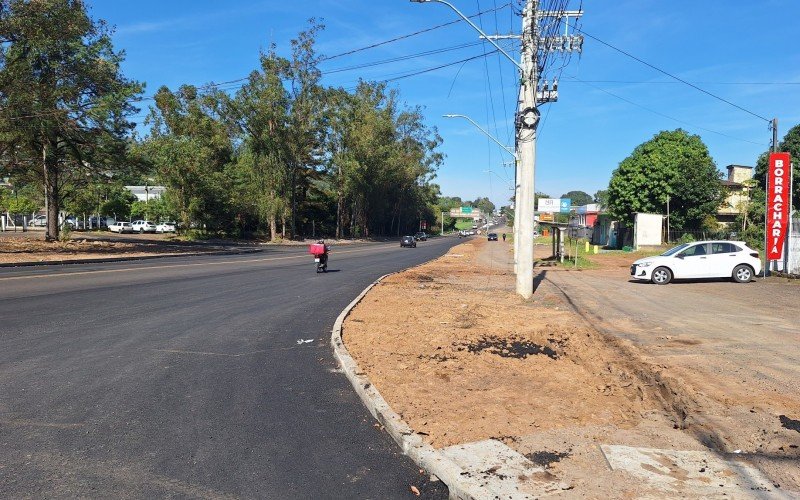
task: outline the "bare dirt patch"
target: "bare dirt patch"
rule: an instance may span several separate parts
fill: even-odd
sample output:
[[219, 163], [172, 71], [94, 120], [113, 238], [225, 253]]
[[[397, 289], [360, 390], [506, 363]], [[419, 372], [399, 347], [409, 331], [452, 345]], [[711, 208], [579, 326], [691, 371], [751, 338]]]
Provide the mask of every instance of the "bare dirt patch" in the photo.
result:
[[0, 263], [40, 262], [122, 257], [137, 257], [170, 254], [178, 255], [206, 250], [214, 250], [218, 248], [206, 248], [198, 246], [191, 247], [150, 241], [146, 242], [136, 242], [108, 241], [78, 238], [67, 241], [46, 242], [41, 237], [33, 236], [22, 236], [10, 237], [2, 236], [0, 240]]
[[526, 303], [507, 290], [506, 280], [493, 280], [486, 267], [475, 263], [484, 241], [478, 240], [455, 247], [448, 256], [384, 280], [352, 311], [345, 324], [344, 337], [347, 347], [395, 410], [437, 447], [501, 436], [520, 436], [539, 430], [556, 429], [571, 426], [609, 425], [635, 427], [642, 413], [654, 410], [666, 414], [672, 411], [670, 425], [680, 425], [682, 415], [665, 404], [657, 386], [642, 381], [624, 349], [605, 340], [566, 309], [558, 298], [544, 294], [539, 300]]
[[[585, 274], [602, 277], [623, 273], [637, 254], [619, 253], [596, 256], [601, 266], [592, 271], [538, 270], [535, 298], [525, 302], [513, 293], [513, 275], [508, 264], [509, 245], [490, 243], [480, 239], [457, 246], [440, 259], [390, 277], [368, 294], [346, 319], [342, 334], [348, 349], [393, 409], [433, 446], [440, 447], [496, 438], [546, 468], [548, 475], [575, 487], [564, 496], [635, 497], [664, 495], [624, 473], [611, 470], [598, 445], [610, 443], [657, 449], [712, 451], [763, 467], [785, 488], [798, 489], [798, 476], [790, 471], [799, 454], [793, 437], [797, 416], [793, 411], [771, 417], [783, 433], [766, 432], [767, 425], [740, 430], [755, 439], [753, 449], [766, 452], [769, 445], [770, 461], [729, 447], [738, 412], [725, 412], [723, 406], [731, 404], [704, 370], [709, 361], [684, 350], [705, 348], [710, 356], [722, 356], [682, 330], [652, 323], [648, 328], [657, 336], [659, 345], [680, 352], [680, 357], [655, 356], [648, 345], [639, 345], [630, 333], [646, 323], [647, 317], [631, 316], [618, 307], [588, 307], [583, 314], [572, 300], [573, 293], [586, 293], [571, 284], [569, 293], [549, 279], [549, 272], [578, 279]], [[588, 304], [605, 304], [606, 297], [592, 294], [581, 296]], [[595, 328], [591, 323], [608, 322], [610, 317], [619, 332]], [[779, 394], [772, 392], [758, 397], [775, 399]], [[691, 497], [691, 490], [674, 490]], [[609, 284], [608, 294], [620, 285]]]

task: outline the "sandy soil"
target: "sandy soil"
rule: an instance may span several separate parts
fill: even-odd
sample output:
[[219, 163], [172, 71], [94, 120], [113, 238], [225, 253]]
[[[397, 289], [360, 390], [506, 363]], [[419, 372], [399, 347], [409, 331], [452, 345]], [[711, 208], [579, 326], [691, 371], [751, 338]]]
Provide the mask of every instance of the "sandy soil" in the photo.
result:
[[[558, 274], [581, 282], [584, 273], [550, 269], [537, 272], [537, 292], [527, 303], [514, 294], [508, 244], [474, 239], [451, 250], [445, 257], [391, 277], [373, 289], [346, 319], [343, 332], [348, 349], [392, 407], [436, 448], [495, 437], [548, 469], [549, 475], [574, 487], [563, 495], [571, 497], [637, 497], [660, 494], [623, 473], [610, 471], [598, 445], [608, 443], [669, 449], [734, 451], [727, 446], [745, 441], [725, 441], [741, 413], [722, 387], [708, 386], [705, 367], [730, 363], [720, 357], [710, 364], [703, 357], [716, 355], [713, 351], [693, 352], [698, 342], [634, 312], [646, 299], [629, 308], [604, 306], [604, 293], [616, 293], [618, 303], [641, 294], [638, 287], [619, 293], [628, 283], [624, 275], [634, 256], [615, 254], [597, 256], [598, 270], [585, 275], [610, 282], [608, 289], [592, 290], [557, 282]], [[796, 491], [800, 489], [796, 444], [800, 444], [800, 433], [778, 426], [766, 427], [764, 420], [784, 413], [800, 418], [793, 405], [782, 405], [798, 385], [783, 379], [780, 393], [766, 389], [758, 395], [744, 388], [736, 394], [747, 414], [760, 416], [745, 430], [754, 451], [767, 451], [749, 461], [767, 469], [776, 481]], [[662, 356], [655, 356], [648, 345], [637, 337], [638, 332], [653, 332], [655, 345], [669, 346]], [[770, 411], [759, 411], [769, 402], [776, 404]], [[576, 306], [581, 300], [595, 304]], [[537, 255], [548, 250], [537, 246]]]
[[[185, 253], [203, 251], [204, 247], [189, 247], [150, 241], [146, 242], [104, 241], [79, 238], [64, 242], [46, 242], [39, 236], [4, 236], [0, 240], [0, 263], [41, 262], [47, 261], [80, 260], [117, 257], [136, 257], [169, 254], [181, 255]], [[215, 250], [209, 247], [204, 250]]]

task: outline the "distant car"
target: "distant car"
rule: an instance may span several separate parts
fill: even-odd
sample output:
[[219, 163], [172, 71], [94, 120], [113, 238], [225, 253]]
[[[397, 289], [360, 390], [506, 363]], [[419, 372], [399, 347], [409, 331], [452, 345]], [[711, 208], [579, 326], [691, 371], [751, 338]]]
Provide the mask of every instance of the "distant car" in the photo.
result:
[[414, 239], [418, 241], [427, 241], [428, 237], [428, 235], [424, 232], [418, 232], [414, 235]]
[[137, 220], [132, 223], [133, 232], [137, 232], [141, 234], [146, 232], [150, 232], [155, 233], [156, 231], [156, 225], [150, 221], [142, 220]]
[[116, 221], [116, 222], [108, 226], [109, 231], [116, 232], [120, 234], [125, 233], [133, 233], [133, 228], [131, 222], [121, 221]]
[[416, 243], [414, 236], [403, 236], [401, 239], [400, 246], [403, 247], [410, 247], [414, 248], [417, 246]]
[[156, 226], [155, 232], [158, 233], [176, 232], [176, 222], [162, 222]]
[[33, 226], [42, 227], [46, 226], [47, 224], [47, 216], [45, 215], [38, 215], [33, 219], [32, 224]]
[[647, 280], [663, 286], [675, 279], [730, 278], [739, 283], [748, 283], [762, 270], [758, 251], [750, 248], [742, 241], [701, 241], [678, 245], [657, 256], [640, 259], [634, 262], [631, 268], [631, 277], [638, 280]]
[[498, 237], [497, 233], [489, 233], [487, 236], [487, 240], [490, 241], [498, 241]]

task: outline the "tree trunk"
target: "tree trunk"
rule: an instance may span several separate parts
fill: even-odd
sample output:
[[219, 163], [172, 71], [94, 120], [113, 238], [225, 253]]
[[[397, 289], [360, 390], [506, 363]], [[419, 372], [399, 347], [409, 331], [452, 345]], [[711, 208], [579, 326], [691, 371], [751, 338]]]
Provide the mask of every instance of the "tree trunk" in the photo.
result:
[[47, 210], [47, 225], [45, 237], [46, 241], [53, 241], [59, 238], [59, 209], [58, 168], [56, 158], [48, 154], [47, 146], [45, 145], [42, 152], [43, 169], [44, 179], [45, 199]]
[[270, 236], [271, 241], [275, 241], [277, 238], [277, 220], [275, 214], [271, 214], [269, 218], [269, 222]]

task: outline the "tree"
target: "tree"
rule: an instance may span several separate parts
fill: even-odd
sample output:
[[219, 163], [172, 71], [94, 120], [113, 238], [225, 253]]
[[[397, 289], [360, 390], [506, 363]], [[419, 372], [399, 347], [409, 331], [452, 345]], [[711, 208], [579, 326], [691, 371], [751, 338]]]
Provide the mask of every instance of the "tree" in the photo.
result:
[[593, 198], [589, 194], [582, 191], [570, 191], [565, 194], [561, 194], [561, 199], [566, 198], [570, 199], [573, 206], [583, 206], [589, 204], [593, 202]]
[[81, 0], [1, 0], [0, 5], [0, 136], [0, 151], [9, 170], [36, 180], [43, 184], [48, 214], [47, 240], [58, 238], [58, 217], [64, 184], [71, 182], [82, 185], [91, 171], [111, 171], [123, 164], [128, 145], [127, 138], [134, 125], [125, 118], [138, 111], [130, 102], [142, 91], [142, 84], [124, 78], [120, 70], [123, 54], [113, 50], [110, 33], [104, 22], [91, 20]]
[[[789, 130], [777, 146], [780, 152], [789, 152], [793, 167], [793, 182], [792, 191], [793, 207], [800, 208], [800, 123]], [[758, 182], [758, 188], [763, 192], [766, 187], [766, 178], [768, 166], [769, 153], [763, 153], [757, 160], [754, 177]]]
[[608, 190], [598, 190], [594, 196], [594, 202], [600, 205], [601, 209], [606, 209], [608, 206]]
[[141, 154], [156, 170], [158, 179], [168, 188], [168, 200], [173, 203], [172, 211], [178, 214], [185, 228], [194, 222], [211, 230], [226, 230], [231, 228], [234, 222], [230, 200], [230, 188], [231, 176], [227, 174], [233, 160], [234, 148], [227, 125], [220, 116], [220, 97], [213, 92], [203, 93], [193, 86], [184, 85], [175, 94], [165, 87], [160, 88], [155, 97], [155, 105], [151, 110], [148, 121], [152, 125], [150, 133], [140, 146]]
[[472, 206], [481, 210], [482, 214], [488, 216], [492, 214], [495, 209], [495, 205], [486, 197], [479, 197], [473, 202], [471, 202]]
[[678, 129], [673, 131], [662, 131], [652, 139], [638, 146], [631, 155], [622, 161], [612, 175], [608, 190], [609, 213], [614, 217], [629, 224], [633, 223], [634, 214], [638, 212], [665, 213], [667, 198], [670, 199], [670, 221], [673, 228], [680, 230], [701, 230], [707, 216], [715, 214], [723, 199], [720, 173], [701, 138]]

